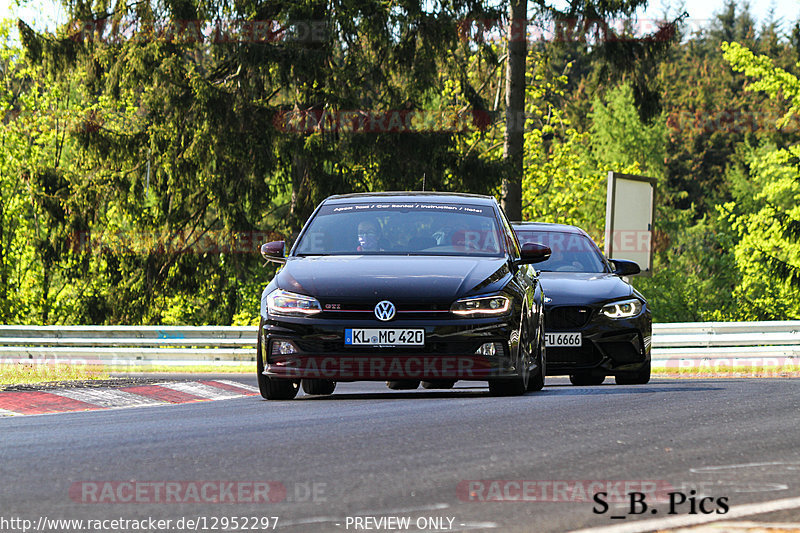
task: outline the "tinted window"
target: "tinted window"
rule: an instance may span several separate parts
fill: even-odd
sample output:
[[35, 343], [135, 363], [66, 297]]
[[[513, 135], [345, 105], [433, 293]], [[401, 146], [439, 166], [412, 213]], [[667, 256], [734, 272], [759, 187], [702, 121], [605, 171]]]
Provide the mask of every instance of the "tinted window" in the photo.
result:
[[532, 242], [543, 244], [551, 248], [552, 254], [549, 259], [536, 265], [537, 270], [553, 272], [577, 272], [600, 273], [608, 271], [601, 253], [593, 241], [584, 235], [573, 233], [553, 231], [530, 230], [518, 229], [516, 233], [521, 244]]
[[498, 231], [497, 221], [492, 207], [458, 204], [408, 203], [376, 202], [377, 203], [330, 204], [322, 206], [305, 230], [296, 247], [295, 255], [392, 254], [401, 255], [487, 255], [496, 256], [502, 253], [502, 232]]

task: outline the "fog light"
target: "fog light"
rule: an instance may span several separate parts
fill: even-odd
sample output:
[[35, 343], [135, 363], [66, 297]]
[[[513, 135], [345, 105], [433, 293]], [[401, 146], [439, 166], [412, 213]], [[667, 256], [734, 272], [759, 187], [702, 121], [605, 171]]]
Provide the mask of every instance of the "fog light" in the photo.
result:
[[276, 341], [272, 343], [272, 355], [286, 355], [295, 353], [298, 351], [292, 343], [285, 341]]
[[486, 356], [496, 356], [498, 349], [497, 351], [496, 343], [484, 343], [476, 352], [476, 354]]

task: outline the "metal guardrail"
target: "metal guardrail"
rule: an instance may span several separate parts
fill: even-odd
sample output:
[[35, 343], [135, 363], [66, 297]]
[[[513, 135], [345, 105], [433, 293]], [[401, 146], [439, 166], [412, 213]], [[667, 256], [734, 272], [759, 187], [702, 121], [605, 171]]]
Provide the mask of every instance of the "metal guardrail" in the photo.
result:
[[714, 367], [719, 366], [770, 367], [800, 369], [800, 321], [764, 321], [760, 322], [718, 322], [653, 324], [652, 358], [654, 367], [687, 368], [702, 366]]
[[[168, 364], [236, 364], [254, 360], [257, 328], [252, 326], [35, 326], [0, 325], [0, 361], [79, 361], [88, 363], [129, 365]], [[700, 365], [744, 366], [782, 366], [800, 364], [800, 321], [772, 321], [768, 322], [721, 322], [653, 324], [652, 357], [654, 367], [688, 367]]]
[[237, 364], [255, 360], [255, 350], [257, 327], [249, 326], [30, 326], [2, 325], [0, 329], [0, 361], [17, 362], [26, 360], [75, 362], [120, 365], [185, 364]]

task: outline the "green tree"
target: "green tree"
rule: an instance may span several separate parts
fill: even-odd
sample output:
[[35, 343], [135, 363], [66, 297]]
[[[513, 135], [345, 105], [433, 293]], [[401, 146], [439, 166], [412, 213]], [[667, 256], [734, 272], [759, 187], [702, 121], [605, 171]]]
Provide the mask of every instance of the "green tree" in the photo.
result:
[[[734, 292], [743, 303], [738, 310], [738, 317], [745, 319], [783, 319], [800, 317], [800, 206], [800, 144], [796, 143], [781, 148], [763, 141], [756, 147], [746, 147], [745, 160], [747, 164], [746, 171], [741, 173], [734, 190], [734, 201], [720, 205], [719, 210], [738, 233], [740, 238], [734, 249], [736, 264], [741, 277]], [[751, 91], [764, 91], [770, 98], [788, 103], [788, 108], [778, 121], [777, 126], [784, 127], [800, 115], [800, 78], [776, 66], [774, 60], [765, 55], [758, 55], [736, 42], [722, 44], [723, 55], [734, 70], [754, 79], [747, 89]]]
[[[457, 23], [467, 17], [491, 18], [498, 13], [475, 2], [444, 2], [433, 12], [420, 3], [391, 6], [378, 2], [251, 2], [177, 2], [66, 3], [70, 20], [52, 35], [39, 35], [21, 21], [18, 26], [28, 58], [58, 83], [78, 83], [81, 100], [89, 109], [66, 135], [80, 150], [74, 156], [73, 177], [57, 173], [39, 174], [69, 198], [93, 200], [80, 225], [58, 212], [49, 239], [61, 243], [76, 227], [95, 244], [85, 275], [95, 289], [76, 299], [74, 319], [118, 323], [224, 323], [257, 316], [259, 288], [268, 277], [257, 254], [257, 242], [236, 242], [236, 236], [281, 233], [290, 240], [321, 198], [334, 193], [369, 190], [427, 188], [486, 192], [499, 183], [500, 172], [486, 172], [492, 163], [462, 154], [458, 149], [460, 132], [451, 125], [413, 131], [349, 131], [341, 127], [328, 127], [323, 117], [349, 110], [372, 112], [425, 110], [435, 101], [445, 105], [444, 113], [463, 101], [480, 110], [482, 103], [465, 75], [463, 62], [479, 51], [459, 39]], [[315, 33], [289, 33], [261, 40], [244, 33], [220, 36], [214, 26], [209, 35], [205, 20], [246, 29], [256, 21], [274, 21], [289, 28], [320, 29]], [[433, 97], [451, 80], [457, 80], [455, 95], [449, 102]], [[81, 185], [79, 194], [58, 180]], [[239, 250], [204, 246], [209, 241]]]
[[5, 117], [0, 128], [3, 146], [0, 156], [0, 289], [0, 314], [5, 320], [50, 323], [63, 322], [72, 312], [70, 297], [84, 289], [77, 280], [82, 278], [88, 257], [82, 253], [71, 253], [71, 238], [85, 230], [87, 217], [92, 217], [92, 198], [84, 180], [79, 176], [75, 156], [78, 147], [68, 132], [76, 120], [86, 112], [72, 80], [57, 80], [39, 66], [30, 64], [11, 41], [9, 21], [4, 21], [0, 29], [0, 60], [2, 64], [2, 84], [0, 88], [0, 106]]
[[[662, 24], [651, 34], [643, 36], [634, 35], [628, 27], [617, 31], [614, 18], [632, 15], [637, 9], [646, 5], [648, 0], [615, 0], [598, 2], [578, 0], [571, 0], [565, 3], [535, 0], [533, 25], [543, 27], [553, 24], [554, 42], [545, 46], [545, 56], [564, 53], [564, 48], [575, 49], [571, 41], [582, 41], [583, 46], [578, 47], [584, 56], [594, 63], [592, 84], [595, 88], [604, 83], [610, 86], [625, 81], [632, 87], [635, 105], [641, 118], [647, 123], [661, 111], [660, 93], [655, 83], [658, 67], [678, 35], [678, 24], [683, 17]], [[506, 117], [503, 158], [506, 162], [501, 193], [503, 207], [512, 219], [518, 219], [523, 213], [524, 202], [524, 133], [520, 116], [524, 107], [527, 111], [523, 74], [527, 32], [524, 38], [512, 23], [524, 18], [526, 0], [511, 0], [510, 5], [512, 24], [508, 32], [510, 38], [507, 48]]]

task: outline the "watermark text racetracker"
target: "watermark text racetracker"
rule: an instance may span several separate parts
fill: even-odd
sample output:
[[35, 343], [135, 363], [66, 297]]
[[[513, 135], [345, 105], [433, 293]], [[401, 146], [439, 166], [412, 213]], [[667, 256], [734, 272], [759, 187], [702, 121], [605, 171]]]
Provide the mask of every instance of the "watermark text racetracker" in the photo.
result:
[[166, 233], [152, 232], [118, 231], [75, 232], [69, 237], [67, 248], [74, 253], [99, 253], [108, 252], [119, 254], [146, 254], [150, 253], [167, 254], [217, 254], [222, 253], [233, 254], [258, 254], [260, 245], [266, 242], [284, 239], [281, 235], [274, 232], [251, 231], [233, 232], [214, 230], [198, 232], [186, 230]]
[[[475, 129], [484, 130], [494, 122], [495, 118], [494, 114], [488, 111], [476, 109], [454, 109], [410, 109], [382, 111], [363, 109], [340, 110], [298, 109], [289, 109], [277, 112], [273, 118], [273, 124], [278, 131], [289, 133], [337, 132], [358, 133], [408, 133], [431, 132], [467, 132]], [[518, 120], [524, 122], [525, 118], [521, 116]]]
[[300, 357], [296, 355], [278, 355], [272, 354], [272, 371], [279, 370], [281, 377], [288, 378], [388, 379], [429, 378], [456, 378], [465, 379], [472, 378], [481, 379], [500, 371], [489, 361], [470, 356], [390, 356], [380, 357], [336, 355], [326, 356], [309, 355]]
[[325, 482], [297, 482], [289, 485], [276, 481], [193, 480], [157, 481], [128, 481], [110, 480], [108, 481], [81, 481], [73, 483], [69, 489], [69, 496], [72, 501], [85, 504], [270, 504], [286, 502], [302, 503], [307, 502], [321, 503], [327, 501]]
[[105, 19], [88, 19], [72, 23], [69, 34], [72, 40], [80, 42], [102, 42], [112, 44], [118, 44], [125, 41], [144, 42], [157, 42], [221, 44], [248, 43], [271, 43], [292, 41], [321, 43], [331, 38], [331, 22], [324, 20], [291, 20], [287, 21], [269, 20], [207, 20], [197, 19], [167, 20], [158, 22], [139, 20], [134, 17], [111, 23]]
[[642, 494], [649, 501], [657, 503], [667, 503], [675, 499], [669, 494], [688, 492], [707, 493], [716, 488], [715, 484], [700, 482], [685, 482], [675, 483], [664, 480], [606, 480], [594, 479], [572, 480], [483, 479], [485, 480], [462, 480], [456, 487], [457, 496], [460, 501], [474, 503], [509, 502], [531, 503], [536, 502], [559, 503], [587, 503], [596, 502], [599, 494], [605, 503], [629, 503], [631, 494]]
[[733, 354], [728, 357], [692, 357], [688, 355], [678, 358], [667, 359], [663, 363], [656, 366], [670, 372], [684, 373], [699, 372], [712, 372], [732, 368], [738, 371], [746, 372], [750, 371], [763, 376], [780, 376], [785, 373], [800, 372], [800, 358], [790, 354], [779, 356], [763, 356], [747, 354], [737, 355]]
[[[537, 18], [509, 23], [500, 19], [485, 19], [475, 18], [461, 20], [457, 26], [459, 37], [463, 41], [483, 43], [501, 43], [506, 41], [573, 42], [599, 43], [604, 42], [643, 41], [653, 42], [668, 41], [675, 37], [677, 29], [668, 20], [640, 18], [580, 18], [576, 17], [557, 20], [543, 20]], [[697, 19], [683, 18], [679, 26], [686, 36], [702, 31], [710, 25], [712, 19]]]

